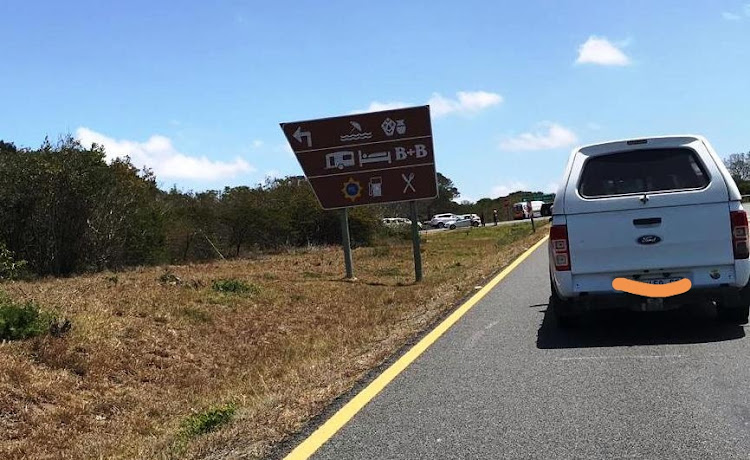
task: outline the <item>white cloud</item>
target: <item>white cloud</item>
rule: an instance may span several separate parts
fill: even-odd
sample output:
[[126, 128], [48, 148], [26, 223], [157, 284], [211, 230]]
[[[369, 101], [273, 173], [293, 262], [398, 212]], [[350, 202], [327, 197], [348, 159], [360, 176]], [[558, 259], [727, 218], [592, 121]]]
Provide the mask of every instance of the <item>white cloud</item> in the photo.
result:
[[[609, 66], [625, 66], [631, 63], [630, 58], [623, 53], [617, 46], [603, 37], [590, 36], [586, 42], [581, 45], [578, 50], [579, 54], [576, 63], [581, 64], [588, 63]], [[629, 41], [620, 44], [621, 46], [626, 45]]]
[[[503, 98], [500, 94], [483, 91], [458, 91], [455, 99], [445, 97], [438, 93], [433, 93], [427, 102], [430, 107], [431, 114], [437, 117], [447, 115], [453, 113], [468, 114], [475, 113], [492, 106], [497, 105], [503, 102]], [[360, 109], [352, 111], [352, 114], [396, 109], [416, 105], [410, 103], [398, 101], [384, 102], [372, 101], [367, 109]]]
[[153, 135], [144, 142], [114, 139], [85, 127], [81, 127], [76, 130], [76, 137], [85, 147], [94, 143], [101, 145], [105, 148], [107, 159], [111, 160], [115, 158], [129, 156], [135, 166], [152, 168], [158, 178], [212, 180], [227, 178], [232, 178], [242, 173], [249, 173], [255, 171], [254, 167], [239, 157], [230, 162], [213, 161], [204, 156], [197, 157], [178, 152], [169, 138], [159, 135]]
[[427, 102], [431, 109], [431, 113], [438, 117], [453, 113], [468, 114], [478, 112], [486, 108], [503, 103], [503, 97], [496, 93], [481, 91], [467, 92], [461, 91], [456, 93], [457, 99], [452, 99], [444, 97], [438, 93], [434, 93]]
[[407, 107], [414, 105], [404, 102], [396, 101], [384, 102], [376, 101], [372, 101], [366, 109], [357, 109], [350, 112], [350, 114], [355, 114], [380, 111], [391, 110]]
[[518, 181], [512, 181], [505, 184], [497, 185], [492, 187], [490, 197], [494, 199], [494, 198], [506, 196], [513, 192], [520, 191], [527, 191], [530, 189], [526, 183]]
[[264, 144], [265, 143], [261, 140], [257, 140], [257, 139], [252, 141], [252, 147], [255, 148], [259, 148], [263, 146]]
[[556, 123], [544, 122], [538, 125], [536, 129], [532, 132], [523, 133], [517, 136], [503, 140], [500, 144], [500, 149], [506, 151], [529, 151], [553, 149], [570, 146], [578, 142], [577, 136], [570, 130]]
[[729, 12], [722, 12], [722, 16], [725, 20], [732, 21], [737, 21], [741, 20], [741, 16], [737, 14]]
[[553, 193], [557, 193], [559, 186], [559, 184], [555, 182], [550, 182], [544, 187], [542, 189], [543, 192], [549, 194]]
[[398, 101], [386, 102], [372, 101], [365, 112], [372, 112], [390, 110], [407, 107], [409, 104], [402, 102]]

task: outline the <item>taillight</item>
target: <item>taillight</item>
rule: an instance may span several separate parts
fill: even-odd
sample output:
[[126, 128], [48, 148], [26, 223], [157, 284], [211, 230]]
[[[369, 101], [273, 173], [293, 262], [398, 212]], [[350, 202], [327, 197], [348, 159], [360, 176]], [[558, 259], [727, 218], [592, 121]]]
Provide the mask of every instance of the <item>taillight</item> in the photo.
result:
[[732, 232], [732, 238], [734, 257], [736, 259], [747, 259], [750, 255], [748, 244], [748, 224], [747, 215], [744, 210], [730, 212]]
[[566, 225], [554, 225], [550, 227], [550, 242], [554, 259], [554, 263], [556, 271], [568, 271], [571, 269], [569, 245]]

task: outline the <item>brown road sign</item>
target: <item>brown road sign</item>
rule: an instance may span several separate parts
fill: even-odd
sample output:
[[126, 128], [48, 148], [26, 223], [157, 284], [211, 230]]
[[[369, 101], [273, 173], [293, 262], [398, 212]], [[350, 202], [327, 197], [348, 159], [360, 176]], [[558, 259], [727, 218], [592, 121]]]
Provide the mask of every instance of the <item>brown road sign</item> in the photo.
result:
[[436, 198], [437, 194], [437, 185], [429, 106], [418, 107], [280, 124], [323, 209], [332, 209], [364, 205]]

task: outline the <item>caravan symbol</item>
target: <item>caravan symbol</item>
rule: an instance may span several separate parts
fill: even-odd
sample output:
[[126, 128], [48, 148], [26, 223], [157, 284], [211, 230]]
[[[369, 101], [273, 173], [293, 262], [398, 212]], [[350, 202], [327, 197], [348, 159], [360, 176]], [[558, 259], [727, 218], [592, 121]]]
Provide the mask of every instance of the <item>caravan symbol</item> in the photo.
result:
[[353, 151], [338, 151], [326, 155], [326, 169], [337, 169], [342, 170], [346, 167], [355, 166], [355, 155]]

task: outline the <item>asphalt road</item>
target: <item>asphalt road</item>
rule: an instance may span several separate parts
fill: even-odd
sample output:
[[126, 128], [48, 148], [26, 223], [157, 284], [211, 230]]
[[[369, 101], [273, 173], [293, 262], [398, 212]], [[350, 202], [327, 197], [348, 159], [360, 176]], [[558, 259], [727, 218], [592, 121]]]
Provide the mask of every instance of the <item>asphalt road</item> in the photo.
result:
[[561, 331], [546, 311], [549, 293], [545, 244], [519, 266], [314, 454], [317, 459], [512, 458], [680, 458], [750, 458], [750, 345], [744, 327], [717, 324], [713, 309], [708, 304], [671, 312], [649, 313], [607, 312], [588, 317], [579, 330]]

